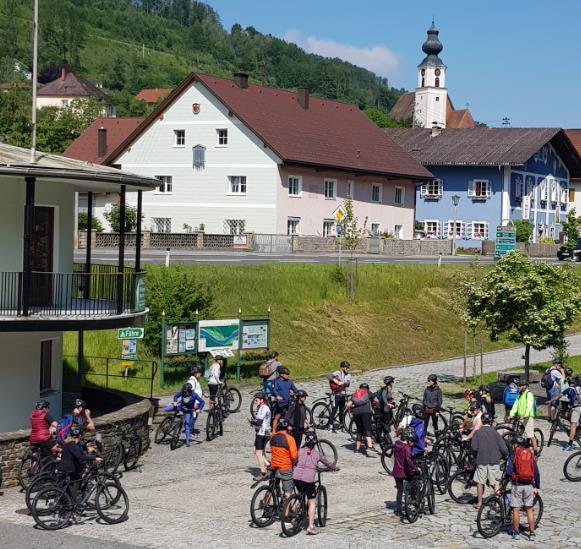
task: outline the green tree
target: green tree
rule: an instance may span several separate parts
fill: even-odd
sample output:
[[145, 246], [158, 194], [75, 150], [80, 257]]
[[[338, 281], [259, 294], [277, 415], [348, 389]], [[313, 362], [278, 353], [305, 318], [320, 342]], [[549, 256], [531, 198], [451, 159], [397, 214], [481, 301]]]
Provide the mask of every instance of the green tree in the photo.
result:
[[[85, 212], [80, 212], [78, 215], [78, 229], [82, 231], [86, 231], [88, 226], [88, 214]], [[93, 231], [98, 232], [103, 232], [104, 229], [100, 220], [93, 215], [91, 225]]]
[[391, 128], [400, 127], [401, 124], [390, 116], [387, 111], [381, 108], [375, 107], [368, 107], [364, 109], [364, 113], [380, 128]]
[[[103, 214], [105, 218], [110, 224], [113, 232], [119, 233], [121, 227], [120, 220], [120, 204], [115, 204], [110, 211]], [[125, 232], [134, 232], [137, 227], [137, 208], [126, 206], [125, 217]]]
[[492, 270], [487, 273], [481, 281], [463, 280], [464, 304], [464, 320], [467, 325], [475, 330], [481, 325], [488, 330], [491, 340], [496, 340], [502, 333], [507, 334], [510, 339], [525, 346], [525, 376], [529, 378], [530, 347], [540, 350], [550, 347], [562, 350], [565, 346], [565, 334], [581, 310], [581, 281], [579, 276], [571, 266], [557, 266], [529, 260], [525, 255], [519, 252], [512, 252], [499, 261]]
[[576, 241], [581, 235], [581, 216], [577, 216], [575, 208], [572, 208], [567, 215], [566, 221], [563, 222], [562, 225], [567, 237], [567, 240], [564, 246], [566, 250], [573, 251], [576, 246]]
[[532, 224], [527, 221], [521, 220], [515, 220], [514, 223], [516, 234], [516, 241], [526, 243], [530, 241], [530, 237], [532, 236], [534, 228]]
[[145, 331], [144, 342], [151, 353], [158, 356], [161, 352], [161, 327], [162, 315], [165, 311], [167, 321], [183, 321], [192, 320], [197, 310], [201, 316], [211, 317], [214, 313], [214, 295], [211, 287], [199, 280], [198, 276], [195, 270], [178, 265], [171, 265], [170, 267], [158, 266], [152, 266], [147, 269], [146, 302], [149, 310]]

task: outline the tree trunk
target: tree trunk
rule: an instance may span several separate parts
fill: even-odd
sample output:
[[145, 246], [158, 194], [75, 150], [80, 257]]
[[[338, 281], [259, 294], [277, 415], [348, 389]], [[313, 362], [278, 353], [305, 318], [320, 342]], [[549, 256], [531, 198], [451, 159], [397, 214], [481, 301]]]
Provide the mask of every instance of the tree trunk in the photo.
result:
[[525, 378], [527, 382], [531, 380], [529, 380], [530, 370], [530, 344], [526, 344], [525, 347]]

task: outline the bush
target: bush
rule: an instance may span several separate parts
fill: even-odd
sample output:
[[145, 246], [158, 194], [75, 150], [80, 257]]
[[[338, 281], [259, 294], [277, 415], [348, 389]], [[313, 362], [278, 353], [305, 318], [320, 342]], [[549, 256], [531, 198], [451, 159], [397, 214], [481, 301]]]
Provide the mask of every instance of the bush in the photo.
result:
[[[88, 214], [84, 212], [78, 213], [78, 229], [82, 231], [86, 231], [88, 224]], [[92, 230], [99, 233], [104, 231], [104, 229], [100, 220], [93, 215], [91, 225]]]
[[545, 244], [555, 244], [555, 240], [551, 237], [547, 236], [540, 238], [540, 243]]
[[201, 316], [210, 317], [214, 311], [214, 297], [212, 289], [208, 283], [202, 282], [195, 269], [178, 265], [167, 266], [152, 266], [147, 269], [146, 300], [149, 312], [145, 330], [144, 342], [150, 352], [155, 356], [159, 356], [161, 352], [161, 330], [162, 312], [165, 311], [167, 322], [188, 321], [193, 319], [197, 310]]
[[[110, 224], [113, 232], [120, 232], [120, 205], [116, 203], [112, 208], [110, 212], [105, 212], [104, 217]], [[126, 206], [125, 217], [125, 232], [134, 232], [137, 227], [137, 209], [130, 206]]]
[[519, 220], [515, 220], [514, 224], [516, 232], [516, 241], [525, 243], [529, 242], [530, 238], [533, 233], [533, 225], [527, 221]]

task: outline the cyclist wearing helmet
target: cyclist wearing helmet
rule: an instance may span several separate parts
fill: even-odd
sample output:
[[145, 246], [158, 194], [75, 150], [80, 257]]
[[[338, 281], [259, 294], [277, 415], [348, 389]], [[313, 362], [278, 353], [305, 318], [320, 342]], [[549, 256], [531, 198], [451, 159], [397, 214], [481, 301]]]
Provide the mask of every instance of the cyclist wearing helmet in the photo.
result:
[[292, 475], [295, 485], [299, 492], [306, 495], [307, 501], [307, 512], [308, 522], [307, 535], [316, 535], [318, 532], [314, 525], [315, 510], [316, 504], [316, 485], [315, 480], [318, 464], [321, 463], [333, 472], [338, 470], [334, 464], [315, 448], [318, 442], [315, 430], [305, 432], [305, 445], [298, 451], [298, 459]]
[[255, 400], [258, 405], [258, 409], [255, 418], [249, 421], [255, 429], [256, 433], [254, 447], [254, 452], [259, 468], [259, 474], [252, 479], [255, 481], [262, 480], [268, 476], [266, 468], [266, 462], [264, 452], [267, 440], [270, 434], [271, 424], [271, 411], [268, 403], [268, 399], [264, 393], [260, 392], [254, 396]]
[[81, 399], [76, 399], [72, 413], [73, 419], [73, 424], [79, 427], [82, 432], [86, 430], [91, 431], [95, 431], [95, 426], [92, 417], [91, 411], [88, 409], [85, 401]]
[[471, 404], [471, 413], [472, 417], [470, 433], [462, 438], [463, 441], [471, 441], [477, 431], [482, 427], [482, 423], [481, 419], [483, 414], [483, 410], [481, 404], [477, 401], [473, 401]]
[[414, 442], [412, 451], [412, 455], [415, 456], [425, 450], [426, 442], [426, 432], [423, 419], [422, 418], [422, 409], [416, 409], [413, 415], [405, 415], [398, 426], [396, 426], [396, 434], [403, 436], [403, 431], [410, 428], [414, 433]]
[[335, 421], [338, 410], [339, 412], [339, 416], [340, 428], [345, 428], [343, 424], [345, 407], [347, 397], [346, 390], [350, 385], [351, 381], [351, 376], [349, 373], [350, 363], [344, 360], [340, 364], [340, 369], [329, 376], [329, 385], [334, 397], [329, 426], [329, 431], [336, 432]]
[[417, 470], [412, 457], [414, 448], [418, 442], [416, 434], [412, 427], [407, 427], [402, 430], [400, 438], [395, 442], [394, 449], [394, 463], [392, 473], [396, 483], [396, 491], [397, 489], [395, 515], [402, 517], [402, 501], [404, 489], [404, 480], [410, 480]]
[[282, 416], [278, 422], [278, 430], [274, 432], [270, 439], [271, 453], [271, 462], [270, 467], [275, 473], [275, 477], [281, 480], [285, 498], [289, 497], [293, 489], [293, 466], [297, 459], [298, 453], [294, 438], [287, 433], [288, 421]]
[[193, 392], [196, 393], [199, 397], [203, 397], [203, 393], [201, 385], [199, 381], [202, 373], [201, 367], [195, 366], [191, 368], [191, 375], [187, 382], [191, 384]]
[[191, 434], [194, 428], [197, 415], [204, 407], [204, 401], [197, 393], [193, 392], [191, 383], [185, 383], [180, 391], [174, 394], [172, 404], [165, 406], [164, 410], [169, 412], [181, 410], [183, 414], [183, 418], [185, 438], [185, 443], [186, 447], [190, 447], [190, 440]]
[[213, 361], [208, 367], [204, 375], [209, 388], [209, 409], [212, 409], [218, 392], [218, 389], [221, 383], [221, 370], [224, 363], [224, 357], [221, 355], [216, 355], [213, 360]]
[[300, 389], [296, 394], [294, 400], [290, 404], [286, 414], [286, 418], [289, 424], [288, 430], [294, 438], [298, 449], [301, 447], [303, 435], [308, 425], [306, 407], [305, 402], [308, 395], [306, 391]]
[[368, 383], [362, 383], [359, 388], [354, 392], [348, 405], [352, 412], [353, 418], [357, 428], [357, 435], [354, 449], [356, 453], [360, 451], [362, 439], [365, 439], [366, 447], [363, 451], [365, 454], [367, 449], [373, 449], [372, 434], [372, 413], [373, 415], [372, 401], [375, 396], [371, 394]]
[[53, 445], [51, 441], [51, 434], [54, 434], [58, 425], [57, 421], [49, 414], [50, 403], [45, 400], [36, 402], [35, 409], [30, 416], [31, 432], [29, 438], [29, 443], [34, 446], [37, 446], [44, 449], [50, 449]]
[[493, 421], [495, 418], [495, 408], [494, 401], [490, 393], [489, 387], [485, 385], [481, 385], [479, 388], [480, 402], [484, 412], [490, 415]]
[[289, 378], [290, 371], [286, 367], [282, 366], [278, 369], [279, 376], [276, 380], [273, 387], [273, 394], [275, 398], [275, 403], [273, 431], [276, 431], [278, 422], [280, 418], [286, 416], [287, 411], [290, 403], [290, 398], [292, 394], [296, 394], [298, 390], [293, 382]]
[[581, 420], [581, 376], [578, 375], [574, 378], [569, 378], [567, 381], [567, 388], [554, 398], [558, 400], [560, 397], [562, 402], [565, 397], [568, 401], [568, 404], [571, 410], [569, 438], [568, 443], [563, 448], [564, 451], [573, 451], [574, 449], [573, 444], [577, 434], [578, 426]]
[[386, 424], [391, 420], [393, 408], [396, 407], [393, 387], [394, 379], [392, 376], [386, 376], [383, 381], [384, 382], [384, 386], [376, 392], [376, 397], [379, 401], [379, 405], [383, 420]]
[[533, 393], [528, 389], [529, 383], [524, 379], [519, 381], [520, 393], [511, 410], [510, 415], [511, 418], [518, 418], [522, 420], [524, 427], [524, 434], [531, 442], [534, 451], [536, 452], [537, 448], [537, 440], [534, 433], [535, 399]]
[[437, 377], [434, 373], [428, 376], [426, 389], [425, 389], [423, 397], [424, 417], [424, 426], [427, 433], [429, 421], [431, 416], [435, 435], [438, 431], [438, 413], [441, 409], [442, 405], [442, 393], [440, 388], [437, 383]]

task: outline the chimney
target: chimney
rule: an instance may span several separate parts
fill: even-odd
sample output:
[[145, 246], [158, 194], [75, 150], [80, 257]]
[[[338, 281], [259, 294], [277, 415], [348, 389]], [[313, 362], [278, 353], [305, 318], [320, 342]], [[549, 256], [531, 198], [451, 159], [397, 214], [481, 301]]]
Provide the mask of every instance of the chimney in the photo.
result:
[[65, 67], [62, 67], [61, 70], [61, 74], [60, 79], [64, 81], [67, 73], [67, 71]]
[[431, 135], [431, 137], [435, 137], [439, 136], [442, 130], [442, 129], [438, 123], [436, 122], [432, 122]]
[[260, 81], [263, 86], [266, 84], [266, 75], [265, 71], [266, 67], [264, 62], [260, 62], [258, 67], [259, 77]]
[[307, 87], [303, 87], [298, 89], [297, 96], [298, 103], [304, 110], [308, 110], [309, 106], [309, 91]]
[[98, 130], [98, 158], [104, 158], [107, 153], [107, 131], [102, 125]]
[[249, 85], [248, 81], [249, 77], [248, 73], [242, 72], [236, 72], [234, 75], [234, 81], [237, 86], [241, 89], [248, 89], [248, 85]]

